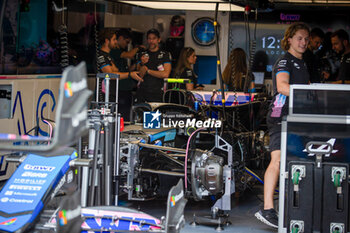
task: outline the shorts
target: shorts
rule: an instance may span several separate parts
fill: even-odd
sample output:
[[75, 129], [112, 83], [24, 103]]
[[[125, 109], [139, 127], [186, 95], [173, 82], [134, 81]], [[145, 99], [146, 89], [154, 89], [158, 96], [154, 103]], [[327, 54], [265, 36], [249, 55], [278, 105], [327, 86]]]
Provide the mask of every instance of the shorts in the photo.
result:
[[281, 149], [281, 130], [282, 126], [280, 121], [277, 121], [273, 119], [269, 116], [267, 116], [267, 124], [270, 138], [269, 147], [270, 152]]
[[269, 148], [270, 152], [278, 150], [282, 149], [281, 148], [281, 132], [276, 132], [271, 134], [270, 133], [270, 137]]

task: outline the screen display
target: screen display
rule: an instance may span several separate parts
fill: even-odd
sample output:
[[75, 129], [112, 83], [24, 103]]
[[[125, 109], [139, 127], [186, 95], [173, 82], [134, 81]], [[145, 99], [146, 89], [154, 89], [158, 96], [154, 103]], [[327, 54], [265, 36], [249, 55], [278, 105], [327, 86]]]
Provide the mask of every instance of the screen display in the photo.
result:
[[196, 63], [194, 66], [194, 71], [197, 76], [198, 76], [197, 83], [200, 84], [210, 84], [214, 85], [216, 84], [217, 66], [217, 57], [215, 56], [202, 56], [198, 55], [197, 58]]
[[260, 85], [264, 84], [264, 76], [265, 76], [264, 72], [252, 72], [252, 73], [254, 77], [254, 83]]
[[329, 115], [350, 115], [350, 105], [344, 104], [344, 100], [350, 99], [350, 91], [338, 90], [312, 90], [298, 89], [294, 89], [293, 96], [293, 105], [292, 114], [306, 114]]

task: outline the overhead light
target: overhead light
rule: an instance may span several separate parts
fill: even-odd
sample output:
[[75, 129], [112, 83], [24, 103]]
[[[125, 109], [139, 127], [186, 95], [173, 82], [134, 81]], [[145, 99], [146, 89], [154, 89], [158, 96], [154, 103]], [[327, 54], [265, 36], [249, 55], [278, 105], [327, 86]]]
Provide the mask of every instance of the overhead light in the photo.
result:
[[274, 2], [281, 3], [286, 3], [303, 4], [313, 4], [311, 5], [320, 4], [334, 5], [339, 4], [349, 4], [350, 2], [350, 1], [346, 0], [278, 0]]
[[219, 11], [244, 11], [244, 8], [227, 2], [228, 1], [221, 1], [217, 0], [215, 1], [211, 0], [204, 1], [206, 0], [197, 0], [187, 1], [183, 0], [175, 1], [142, 1], [124, 0], [120, 0], [119, 2], [147, 8], [167, 10], [187, 10], [210, 11], [215, 11], [216, 7], [216, 3], [220, 3], [219, 6]]
[[[223, 0], [161, 0], [161, 2], [195, 2], [210, 3], [224, 3], [226, 2], [227, 4], [227, 1]], [[144, 0], [143, 1], [157, 2], [159, 1]], [[131, 0], [129, 1], [133, 1], [135, 0]]]

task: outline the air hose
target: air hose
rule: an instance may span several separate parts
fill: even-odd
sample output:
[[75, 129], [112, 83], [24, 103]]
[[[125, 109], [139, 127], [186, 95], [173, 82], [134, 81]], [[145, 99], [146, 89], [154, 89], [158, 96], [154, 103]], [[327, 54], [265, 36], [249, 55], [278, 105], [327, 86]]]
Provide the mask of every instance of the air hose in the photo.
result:
[[246, 80], [244, 88], [245, 90], [249, 90], [250, 88], [250, 84], [252, 80], [251, 79], [252, 77], [251, 72], [254, 58], [256, 49], [256, 40], [254, 39], [249, 42], [249, 58], [247, 70]]
[[97, 60], [97, 59], [99, 56], [99, 35], [97, 23], [97, 15], [96, 4], [96, 0], [95, 0], [94, 7], [94, 22], [95, 20], [94, 29], [95, 45], [96, 61], [96, 72], [98, 72], [100, 67], [99, 66]]
[[61, 60], [60, 65], [61, 63], [61, 68], [63, 69], [69, 65], [69, 60], [68, 51], [69, 53], [68, 46], [68, 32], [67, 27], [65, 24], [61, 24], [63, 25], [60, 25], [58, 30], [60, 35], [60, 44], [61, 56]]
[[[217, 63], [219, 78], [220, 82], [221, 94], [222, 98], [222, 102], [223, 116], [222, 114], [223, 119], [222, 120], [224, 125], [225, 123], [227, 118], [226, 117], [225, 103], [224, 86], [222, 77], [221, 66], [220, 56], [219, 41], [218, 27], [219, 27], [217, 19], [219, 6], [219, 3], [216, 3], [215, 15], [214, 24], [215, 33], [216, 39], [216, 47]], [[222, 135], [224, 128], [225, 127], [221, 127], [221, 130], [220, 135]]]
[[63, 69], [69, 65], [69, 57], [68, 52], [69, 54], [68, 39], [68, 29], [66, 24], [65, 23], [65, 16], [64, 11], [65, 13], [64, 6], [64, 0], [62, 0], [62, 24], [59, 26], [58, 31], [60, 35], [60, 46], [61, 56], [61, 60], [60, 65], [61, 63], [61, 68]]
[[[95, 49], [95, 57], [96, 55], [95, 64], [95, 68], [96, 73], [99, 73], [100, 71], [100, 67], [98, 62], [99, 52], [99, 33], [98, 29], [97, 12], [97, 5], [96, 0], [94, 2], [94, 23], [95, 21], [94, 27], [94, 31]], [[97, 100], [100, 101], [105, 101], [104, 98], [104, 93], [101, 91], [103, 90], [101, 89], [98, 91], [99, 95], [97, 96]], [[98, 79], [100, 89], [101, 88], [103, 87], [102, 86], [103, 79], [99, 78], [101, 79]]]

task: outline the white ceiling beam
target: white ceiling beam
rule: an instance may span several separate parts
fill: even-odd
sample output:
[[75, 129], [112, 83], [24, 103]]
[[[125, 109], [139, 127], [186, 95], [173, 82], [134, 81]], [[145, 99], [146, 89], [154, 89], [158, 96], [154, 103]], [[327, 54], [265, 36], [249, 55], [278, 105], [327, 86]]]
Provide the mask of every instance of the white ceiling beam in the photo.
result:
[[220, 2], [218, 11], [244, 11], [243, 7], [232, 4], [225, 1], [219, 0], [215, 1], [209, 0], [211, 1], [200, 0], [184, 1], [186, 0], [172, 1], [144, 1], [124, 0], [120, 0], [119, 2], [147, 8], [167, 10], [187, 10], [210, 11], [214, 11], [216, 7], [216, 2]]

